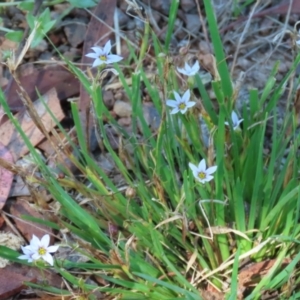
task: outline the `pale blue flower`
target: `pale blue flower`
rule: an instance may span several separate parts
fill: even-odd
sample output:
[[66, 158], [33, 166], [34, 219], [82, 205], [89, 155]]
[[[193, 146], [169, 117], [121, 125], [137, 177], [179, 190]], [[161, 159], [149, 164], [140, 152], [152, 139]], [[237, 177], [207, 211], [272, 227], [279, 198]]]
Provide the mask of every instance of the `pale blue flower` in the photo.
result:
[[199, 63], [197, 60], [194, 65], [191, 68], [186, 62], [184, 68], [178, 68], [177, 66], [177, 71], [187, 76], [193, 76], [198, 73], [198, 72], [200, 68]]
[[49, 246], [50, 240], [50, 236], [47, 234], [43, 236], [41, 240], [37, 237], [34, 234], [30, 242], [30, 245], [23, 247], [21, 247], [24, 254], [18, 257], [20, 259], [25, 259], [29, 262], [31, 262], [37, 260], [41, 258], [52, 266], [53, 266], [53, 258], [51, 254], [49, 253], [53, 253], [56, 252], [59, 247], [60, 246]]
[[90, 48], [96, 53], [89, 53], [84, 56], [86, 56], [92, 58], [96, 59], [95, 60], [93, 63], [92, 67], [100, 66], [106, 64], [111, 64], [117, 62], [118, 62], [123, 59], [121, 56], [112, 54], [109, 54], [111, 50], [111, 43], [109, 39], [103, 48], [98, 46]]
[[205, 159], [202, 159], [198, 165], [198, 166], [191, 163], [189, 163], [189, 166], [192, 171], [194, 176], [196, 180], [202, 183], [208, 182], [212, 180], [213, 178], [212, 174], [217, 170], [217, 166], [213, 166], [208, 168], [206, 168], [206, 164]]
[[[231, 118], [234, 131], [235, 130], [239, 128], [239, 124], [245, 119], [239, 119], [236, 113], [234, 112], [236, 111], [232, 111], [231, 116]], [[229, 126], [229, 124], [226, 120], [225, 125]]]
[[190, 90], [188, 90], [183, 94], [182, 98], [177, 92], [174, 91], [175, 100], [167, 100], [166, 103], [168, 106], [173, 108], [173, 111], [172, 109], [171, 114], [175, 114], [179, 112], [179, 111], [183, 114], [188, 110], [186, 109], [193, 107], [196, 103], [197, 102], [190, 101]]

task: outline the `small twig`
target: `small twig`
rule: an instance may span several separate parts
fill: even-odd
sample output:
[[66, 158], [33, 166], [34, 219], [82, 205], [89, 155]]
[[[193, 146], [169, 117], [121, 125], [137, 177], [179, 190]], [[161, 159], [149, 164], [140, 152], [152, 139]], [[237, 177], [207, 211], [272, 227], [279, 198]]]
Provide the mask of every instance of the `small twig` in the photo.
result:
[[121, 55], [121, 45], [120, 32], [119, 21], [118, 17], [117, 8], [114, 13], [114, 23], [115, 33], [116, 49], [116, 53], [119, 55]]
[[[195, 1], [197, 6], [197, 9], [199, 17], [201, 23], [204, 36], [206, 42], [209, 47], [211, 48], [209, 40], [208, 35], [207, 29], [205, 23], [201, 9], [199, 2], [200, 1]], [[211, 50], [213, 49], [209, 49]]]
[[255, 11], [261, 0], [257, 0], [251, 12], [246, 24], [239, 40], [238, 43], [234, 56], [231, 69], [231, 75], [232, 75], [234, 70], [237, 59], [237, 58], [241, 44], [243, 40], [245, 35], [248, 30], [251, 23], [251, 21], [255, 12]]
[[[11, 228], [13, 232], [25, 242], [24, 238], [22, 236], [12, 223], [8, 217], [6, 215], [7, 213], [3, 211], [1, 211], [1, 215], [5, 221], [6, 224]], [[13, 216], [11, 217], [14, 217], [18, 219], [17, 217]]]

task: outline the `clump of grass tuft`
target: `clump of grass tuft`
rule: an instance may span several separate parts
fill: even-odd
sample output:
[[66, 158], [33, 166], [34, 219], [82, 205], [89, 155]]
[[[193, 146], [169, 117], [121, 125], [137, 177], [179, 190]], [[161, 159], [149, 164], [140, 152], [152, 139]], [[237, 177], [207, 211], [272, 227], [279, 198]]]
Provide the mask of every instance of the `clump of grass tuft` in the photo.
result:
[[[286, 112], [283, 126], [278, 126], [276, 107], [281, 96], [282, 89], [291, 77], [300, 60], [300, 54], [296, 57], [291, 70], [279, 84], [275, 82], [276, 67], [262, 94], [255, 90], [250, 91], [250, 101], [239, 114], [244, 121], [237, 127], [231, 118], [235, 105], [237, 91], [232, 83], [210, 1], [205, 1], [205, 8], [215, 53], [216, 65], [212, 86], [217, 100], [217, 110], [213, 105], [199, 74], [195, 76], [193, 86], [187, 79], [185, 88], [179, 88], [175, 66], [169, 64], [168, 45], [174, 24], [174, 18], [170, 18], [165, 45], [160, 45], [157, 39], [147, 26], [146, 44], [151, 35], [157, 66], [157, 76], [150, 81], [141, 63], [144, 57], [138, 56], [138, 67], [131, 75], [131, 85], [127, 83], [119, 65], [114, 65], [132, 106], [132, 135], [121, 129], [110, 115], [102, 100], [102, 87], [96, 82], [92, 83], [68, 61], [69, 68], [74, 71], [91, 95], [95, 117], [105, 151], [113, 160], [124, 182], [120, 188], [95, 162], [87, 148], [81, 126], [77, 102], [71, 103], [72, 111], [80, 152], [65, 131], [66, 136], [77, 155], [69, 155], [70, 160], [75, 164], [85, 178], [84, 182], [66, 170], [64, 178], [56, 178], [41, 159], [15, 121], [1, 92], [0, 100], [6, 112], [26, 142], [44, 179], [41, 183], [61, 206], [55, 222], [35, 220], [56, 230], [66, 229], [78, 238], [77, 244], [68, 244], [88, 258], [88, 262], [81, 263], [57, 259], [54, 268], [67, 282], [88, 299], [93, 299], [93, 291], [98, 290], [110, 297], [118, 296], [127, 299], [200, 299], [209, 285], [230, 299], [236, 299], [246, 288], [240, 285], [238, 274], [241, 262], [248, 260], [258, 262], [277, 259], [272, 268], [262, 276], [254, 288], [248, 290], [248, 299], [257, 299], [263, 291], [277, 289], [283, 296], [290, 292], [283, 288], [291, 278], [295, 281], [292, 290], [299, 286], [299, 277], [294, 276], [299, 259], [299, 217], [300, 199], [298, 173], [299, 163], [297, 159], [299, 137], [296, 133], [295, 112]], [[191, 99], [199, 104], [200, 109], [193, 107], [185, 113], [170, 114], [170, 108], [166, 106], [166, 100], [174, 97], [174, 91], [183, 94], [187, 87], [191, 89]], [[141, 84], [145, 85], [151, 99], [161, 119], [159, 129], [153, 133], [145, 120], [142, 109]], [[218, 166], [212, 180], [202, 184], [189, 167], [190, 162], [197, 166], [202, 159], [209, 167]], [[112, 149], [105, 128], [106, 119], [119, 131], [120, 146], [117, 152]], [[92, 274], [104, 286], [86, 283], [79, 277], [74, 275], [73, 270]], [[71, 295], [68, 290], [27, 283], [27, 285], [56, 294]], [[0, 246], [0, 255], [13, 261], [24, 263], [17, 258], [19, 253]], [[272, 143], [266, 154], [266, 128], [268, 120], [273, 120]], [[80, 194], [89, 202], [89, 206], [81, 205], [74, 200], [74, 194]], [[175, 16], [178, 5], [174, 2], [169, 16]], [[287, 257], [290, 263], [283, 269], [279, 267]]]

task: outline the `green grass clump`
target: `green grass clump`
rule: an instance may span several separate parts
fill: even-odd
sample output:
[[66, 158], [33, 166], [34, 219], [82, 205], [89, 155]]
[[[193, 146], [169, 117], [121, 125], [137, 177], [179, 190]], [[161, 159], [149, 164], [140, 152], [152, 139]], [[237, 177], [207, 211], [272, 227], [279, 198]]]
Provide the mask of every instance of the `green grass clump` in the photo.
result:
[[[251, 90], [248, 103], [241, 111], [242, 125], [236, 129], [231, 120], [231, 114], [235, 107], [236, 91], [229, 73], [213, 10], [210, 1], [204, 1], [211, 37], [215, 52], [216, 68], [212, 86], [218, 102], [214, 106], [198, 74], [192, 83], [189, 79], [180, 90], [175, 71], [176, 66], [170, 64], [167, 47], [173, 30], [174, 18], [170, 18], [165, 45], [161, 46], [154, 34], [149, 34], [147, 25], [144, 43], [152, 39], [157, 67], [157, 74], [153, 80], [149, 80], [141, 64], [143, 57], [131, 52], [132, 59], [138, 63], [139, 68], [131, 73], [131, 85], [128, 84], [120, 66], [114, 66], [119, 73], [119, 78], [132, 105], [132, 135], [121, 129], [110, 115], [102, 100], [102, 89], [97, 80], [92, 83], [69, 62], [69, 67], [79, 78], [90, 94], [93, 102], [95, 117], [105, 151], [113, 160], [125, 183], [120, 187], [97, 165], [87, 149], [84, 133], [81, 125], [77, 103], [73, 102], [71, 106], [80, 150], [65, 133], [76, 154], [69, 156], [85, 178], [84, 182], [66, 169], [64, 179], [54, 176], [36, 152], [10, 113], [2, 93], [0, 99], [1, 103], [34, 156], [44, 179], [42, 183], [61, 207], [55, 222], [34, 220], [58, 230], [67, 229], [79, 238], [76, 245], [68, 245], [88, 257], [88, 262], [80, 263], [57, 259], [54, 268], [72, 286], [75, 291], [88, 299], [93, 299], [93, 291], [98, 290], [112, 298], [118, 296], [123, 299], [200, 299], [209, 285], [226, 295], [226, 299], [236, 299], [242, 287], [238, 279], [240, 263], [247, 259], [253, 262], [258, 262], [277, 259], [272, 268], [261, 276], [254, 287], [247, 291], [247, 299], [258, 299], [264, 290], [278, 290], [282, 297], [291, 297], [299, 285], [297, 265], [299, 261], [299, 216], [300, 200], [298, 172], [299, 162], [297, 158], [299, 137], [296, 133], [296, 113], [287, 111], [281, 126], [277, 125], [277, 107], [283, 88], [290, 79], [300, 60], [300, 54], [296, 57], [291, 69], [281, 82], [275, 83], [276, 65], [263, 91]], [[192, 91], [192, 100], [202, 104], [200, 109], [193, 108], [184, 114], [171, 115], [165, 100], [172, 99], [174, 91], [182, 93], [188, 88]], [[161, 119], [159, 129], [153, 133], [143, 117], [141, 87], [143, 83]], [[203, 158], [209, 166], [218, 166], [213, 180], [203, 184], [195, 180], [188, 163], [198, 164]], [[112, 149], [105, 129], [106, 119], [120, 132], [120, 146], [118, 152]], [[97, 276], [105, 285], [87, 284], [74, 271]], [[11, 260], [24, 263], [17, 258], [19, 253], [0, 246], [0, 255]], [[68, 290], [26, 283], [55, 294], [72, 295]], [[266, 141], [266, 125], [271, 121], [273, 129], [269, 148]], [[75, 201], [73, 195], [79, 193], [90, 202], [88, 207]], [[175, 17], [178, 6], [174, 2], [170, 15]], [[280, 265], [288, 258], [289, 263], [283, 269]], [[203, 128], [210, 130], [207, 141]], [[286, 288], [292, 280], [293, 284], [290, 290]], [[139, 127], [143, 135], [138, 139]]]

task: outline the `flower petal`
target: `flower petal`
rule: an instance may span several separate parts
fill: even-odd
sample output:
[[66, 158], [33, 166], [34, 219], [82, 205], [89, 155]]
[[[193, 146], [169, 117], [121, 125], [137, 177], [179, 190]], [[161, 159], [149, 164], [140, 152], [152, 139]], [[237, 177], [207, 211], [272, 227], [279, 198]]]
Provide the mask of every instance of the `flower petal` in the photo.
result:
[[111, 49], [111, 42], [112, 41], [108, 40], [105, 45], [103, 50], [106, 54], [110, 53]]
[[213, 178], [213, 176], [209, 175], [208, 174], [204, 180], [206, 182], [208, 182], [212, 180]]
[[241, 120], [238, 120], [236, 127], [238, 127], [239, 126], [241, 122], [243, 122], [244, 119], [239, 119]]
[[99, 66], [106, 63], [104, 62], [106, 61], [103, 61], [98, 58], [94, 61], [94, 62], [92, 66], [93, 67]]
[[204, 179], [200, 179], [197, 175], [197, 178], [195, 175], [195, 179], [201, 183], [205, 183], [207, 181]]
[[41, 258], [41, 256], [38, 252], [34, 252], [31, 257], [33, 260], [39, 260], [37, 259]]
[[206, 171], [206, 174], [209, 175], [214, 173], [215, 171], [216, 173], [217, 167], [218, 166], [211, 166], [213, 167], [209, 167]]
[[179, 112], [179, 108], [177, 107], [173, 108], [173, 110], [169, 113], [171, 114], [175, 114]]
[[102, 52], [103, 54], [103, 48], [98, 46], [94, 46], [96, 47], [91, 47], [91, 48], [95, 53], [97, 55], [101, 54]]
[[31, 257], [27, 255], [21, 255], [16, 258], [23, 260], [27, 260], [28, 262], [32, 262], [33, 261]]
[[189, 89], [183, 94], [182, 99], [186, 104], [189, 100], [190, 98], [190, 90]]
[[234, 110], [233, 112], [232, 110], [231, 117], [233, 124], [236, 124], [238, 121], [239, 120], [237, 115]]
[[190, 101], [186, 103], [187, 108], [189, 108], [193, 107], [196, 103], [197, 102], [191, 101]]
[[121, 61], [121, 60], [124, 58], [118, 55], [109, 54], [107, 57], [107, 61], [106, 62], [107, 64]]
[[99, 55], [98, 55], [95, 53], [89, 53], [84, 56], [92, 58], [97, 59]]
[[41, 245], [44, 246], [42, 247], [46, 249], [49, 245], [50, 241], [50, 237], [49, 234], [47, 234], [43, 236], [41, 240]]
[[191, 163], [189, 163], [189, 166], [192, 171], [196, 173], [198, 173], [198, 167], [195, 165]]
[[[30, 245], [29, 245], [32, 249], [36, 249], [38, 248], [40, 244], [40, 241], [34, 234], [30, 242]], [[28, 245], [27, 247], [29, 248]]]
[[53, 265], [53, 261], [54, 263], [52, 255], [47, 252], [46, 254], [42, 256], [43, 260], [44, 260], [50, 264], [52, 267]]
[[205, 159], [202, 159], [199, 164], [198, 167], [198, 171], [204, 171], [205, 173], [206, 169], [206, 163]]
[[178, 104], [179, 103], [183, 100], [182, 99], [179, 94], [175, 91], [174, 92], [174, 96]]
[[178, 103], [174, 100], [167, 100], [166, 102], [167, 106], [172, 107], [178, 107]]
[[59, 247], [59, 245], [52, 245], [54, 246], [49, 246], [47, 249], [48, 252], [53, 253], [57, 251]]
[[197, 72], [198, 72], [200, 68], [198, 60], [197, 60], [193, 66], [192, 67], [192, 71], [194, 76]]
[[185, 106], [184, 109], [180, 109], [181, 114], [185, 114], [188, 108], [189, 107]]
[[185, 69], [181, 68], [178, 68], [177, 66], [177, 71], [182, 74], [187, 75], [188, 75]]
[[31, 248], [31, 246], [24, 246], [26, 247], [21, 246], [21, 248], [24, 254], [27, 255], [31, 255], [33, 252]]

